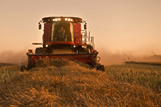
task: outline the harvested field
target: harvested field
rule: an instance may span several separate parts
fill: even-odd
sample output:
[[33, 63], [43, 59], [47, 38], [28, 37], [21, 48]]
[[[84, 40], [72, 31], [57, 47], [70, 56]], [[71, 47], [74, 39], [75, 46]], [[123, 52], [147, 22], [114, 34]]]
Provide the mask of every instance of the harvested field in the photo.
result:
[[[145, 87], [144, 85], [129, 83], [131, 82], [118, 80], [116, 76], [108, 71], [110, 70], [114, 72], [114, 68], [119, 72], [122, 68], [117, 68], [117, 67], [112, 68], [107, 67], [106, 72], [97, 71], [93, 69], [89, 69], [88, 66], [84, 67], [85, 66], [74, 62], [66, 61], [57, 62], [58, 63], [53, 63], [53, 66], [39, 67], [34, 68], [29, 71], [21, 72], [17, 69], [17, 71], [11, 71], [16, 73], [12, 77], [5, 81], [6, 82], [1, 81], [0, 88], [0, 105], [5, 107], [8, 106], [22, 106], [27, 107], [25, 106], [34, 107], [45, 106], [49, 107], [58, 106], [83, 106], [88, 107], [109, 106], [143, 106], [148, 107], [157, 106], [161, 106], [161, 94], [157, 91], [153, 91], [153, 89]], [[6, 69], [5, 67], [1, 72]], [[61, 62], [63, 66], [60, 66]]]

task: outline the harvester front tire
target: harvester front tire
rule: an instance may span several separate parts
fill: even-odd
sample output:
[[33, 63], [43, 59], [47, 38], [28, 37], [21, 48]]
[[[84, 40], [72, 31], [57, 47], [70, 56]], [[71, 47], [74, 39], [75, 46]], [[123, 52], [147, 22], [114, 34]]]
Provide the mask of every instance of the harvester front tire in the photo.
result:
[[96, 69], [104, 72], [105, 70], [104, 65], [98, 64], [97, 65]]
[[27, 70], [32, 69], [30, 68], [34, 67], [34, 65], [31, 57], [28, 57], [28, 61]]
[[35, 53], [37, 54], [41, 54], [41, 52], [42, 48], [36, 48]]
[[89, 54], [89, 53], [88, 49], [85, 49], [83, 48], [77, 51], [79, 52], [77, 53], [82, 54]]
[[23, 65], [21, 65], [20, 70], [22, 72], [24, 72], [26, 69], [27, 68]]

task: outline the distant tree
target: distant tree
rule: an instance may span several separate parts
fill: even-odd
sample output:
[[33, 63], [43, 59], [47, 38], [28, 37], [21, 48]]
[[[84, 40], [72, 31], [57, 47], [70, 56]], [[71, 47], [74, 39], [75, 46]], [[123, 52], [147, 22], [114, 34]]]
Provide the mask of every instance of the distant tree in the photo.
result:
[[136, 57], [130, 53], [127, 53], [123, 52], [124, 61], [126, 62], [133, 61], [137, 58]]

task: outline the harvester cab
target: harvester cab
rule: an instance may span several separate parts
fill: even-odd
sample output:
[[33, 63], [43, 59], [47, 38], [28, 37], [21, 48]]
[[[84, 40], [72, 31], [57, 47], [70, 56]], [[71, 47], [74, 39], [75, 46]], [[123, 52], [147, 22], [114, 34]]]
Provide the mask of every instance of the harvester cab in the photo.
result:
[[90, 66], [98, 69], [104, 71], [104, 66], [98, 63], [100, 58], [96, 55], [98, 55], [98, 53], [94, 48], [94, 37], [90, 36], [90, 32], [87, 36], [87, 23], [80, 18], [78, 17], [44, 17], [39, 23], [39, 29], [42, 29], [42, 23], [44, 27], [44, 31], [42, 39], [43, 39], [43, 43], [33, 43], [33, 45], [43, 45], [40, 47], [36, 48], [35, 53], [32, 52], [32, 50], [29, 50], [27, 54], [28, 58], [28, 64], [27, 69], [29, 69], [35, 66], [36, 62], [43, 59], [48, 58], [52, 60], [57, 59], [71, 60], [75, 60], [84, 63], [89, 64]]

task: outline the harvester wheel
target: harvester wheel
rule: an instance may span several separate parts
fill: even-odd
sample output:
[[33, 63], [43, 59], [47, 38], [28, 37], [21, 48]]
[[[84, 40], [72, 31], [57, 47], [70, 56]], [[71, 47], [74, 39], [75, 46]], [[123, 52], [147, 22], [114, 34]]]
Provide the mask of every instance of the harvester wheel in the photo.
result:
[[83, 48], [77, 51], [79, 52], [77, 53], [82, 54], [89, 54], [89, 53], [88, 49], [85, 49]]
[[105, 65], [97, 64], [96, 69], [101, 71], [105, 71], [104, 66]]
[[46, 52], [46, 48], [36, 48], [35, 53], [38, 54], [45, 54]]
[[33, 66], [34, 68], [34, 65], [31, 57], [28, 57], [28, 63], [27, 68], [28, 70], [32, 68]]
[[37, 54], [41, 54], [41, 49], [43, 48], [36, 48], [35, 53]]
[[27, 68], [23, 65], [21, 65], [20, 70], [22, 72], [24, 72], [26, 69]]

